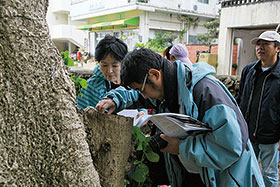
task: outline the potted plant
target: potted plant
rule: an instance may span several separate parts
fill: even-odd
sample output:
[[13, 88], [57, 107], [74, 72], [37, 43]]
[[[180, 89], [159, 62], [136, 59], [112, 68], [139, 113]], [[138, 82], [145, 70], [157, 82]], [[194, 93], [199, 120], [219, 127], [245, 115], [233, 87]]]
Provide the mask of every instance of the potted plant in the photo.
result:
[[232, 65], [232, 75], [236, 75], [236, 72], [238, 65], [235, 61]]

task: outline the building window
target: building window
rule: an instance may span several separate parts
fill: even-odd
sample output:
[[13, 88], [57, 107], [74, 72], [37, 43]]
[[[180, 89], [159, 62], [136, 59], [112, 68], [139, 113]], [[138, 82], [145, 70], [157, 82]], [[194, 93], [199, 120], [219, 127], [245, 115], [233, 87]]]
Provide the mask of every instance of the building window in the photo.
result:
[[201, 43], [197, 40], [196, 35], [189, 35], [188, 42], [190, 44], [199, 44]]
[[121, 34], [122, 33], [118, 31], [113, 33], [115, 37], [120, 38]]
[[139, 33], [138, 29], [134, 29], [136, 30], [123, 30], [121, 33], [121, 38], [128, 46], [129, 50], [133, 50], [137, 42], [139, 43], [140, 42], [139, 39]]
[[97, 37], [96, 38], [96, 44], [106, 36], [106, 34], [108, 34], [112, 35], [113, 33], [109, 31], [105, 32], [107, 31], [103, 32], [96, 32]]
[[198, 0], [198, 2], [206, 4], [209, 4], [209, 0]]

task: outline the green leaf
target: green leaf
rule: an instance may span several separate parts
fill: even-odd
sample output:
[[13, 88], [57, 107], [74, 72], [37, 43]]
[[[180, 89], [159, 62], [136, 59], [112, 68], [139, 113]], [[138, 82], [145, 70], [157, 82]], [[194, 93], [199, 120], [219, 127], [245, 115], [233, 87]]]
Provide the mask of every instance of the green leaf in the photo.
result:
[[135, 132], [137, 134], [141, 133], [141, 129], [139, 127], [135, 126], [133, 126], [133, 132]]
[[66, 51], [64, 53], [64, 59], [68, 58], [69, 57], [69, 53], [70, 52]]
[[81, 79], [80, 84], [82, 87], [82, 88], [86, 89], [88, 85], [86, 80], [85, 79]]
[[131, 182], [126, 179], [124, 179], [124, 182], [125, 186], [129, 184], [131, 184], [129, 183]]
[[133, 128], [133, 136], [134, 140], [138, 142], [139, 144], [143, 142], [145, 139], [145, 137], [142, 133], [140, 128], [135, 126]]
[[149, 169], [147, 165], [143, 163], [139, 165], [138, 168], [139, 170], [145, 174], [148, 174], [149, 173]]
[[139, 132], [141, 135], [141, 129], [139, 127], [133, 126], [132, 137], [132, 141], [137, 141], [138, 143], [138, 139], [137, 139]]
[[141, 144], [140, 142], [138, 146], [137, 147], [138, 152], [139, 151], [143, 150], [142, 142]]
[[140, 142], [138, 143], [143, 143], [141, 142], [145, 141], [146, 137], [140, 132], [141, 133], [137, 133], [136, 141], [137, 140]]
[[136, 160], [132, 163], [135, 165], [141, 164], [141, 161], [137, 160]]
[[146, 176], [139, 172], [133, 172], [135, 173], [131, 174], [131, 178], [137, 182], [140, 183], [141, 182], [145, 182], [146, 178]]
[[68, 61], [67, 65], [70, 66], [74, 66], [74, 62], [72, 58], [68, 57], [67, 56], [67, 61]]
[[159, 160], [159, 155], [156, 153], [152, 151], [150, 151], [146, 153], [146, 156], [149, 161], [154, 162], [158, 162]]
[[75, 76], [70, 76], [71, 79], [74, 83], [76, 78], [75, 77]]
[[147, 177], [147, 173], [148, 175], [149, 171], [148, 167], [144, 164], [139, 164], [141, 165], [136, 166], [135, 172], [131, 175], [131, 178], [136, 181], [139, 182], [145, 182], [145, 181]]

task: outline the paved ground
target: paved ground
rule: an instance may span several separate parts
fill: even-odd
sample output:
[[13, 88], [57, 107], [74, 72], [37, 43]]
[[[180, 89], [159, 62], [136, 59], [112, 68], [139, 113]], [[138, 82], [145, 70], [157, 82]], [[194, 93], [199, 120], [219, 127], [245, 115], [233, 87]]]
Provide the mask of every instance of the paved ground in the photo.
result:
[[86, 64], [83, 64], [83, 66], [73, 66], [69, 67], [71, 73], [72, 72], [83, 74], [88, 74], [92, 73], [91, 74], [93, 73], [93, 69], [94, 69], [96, 64], [94, 63], [90, 63]]

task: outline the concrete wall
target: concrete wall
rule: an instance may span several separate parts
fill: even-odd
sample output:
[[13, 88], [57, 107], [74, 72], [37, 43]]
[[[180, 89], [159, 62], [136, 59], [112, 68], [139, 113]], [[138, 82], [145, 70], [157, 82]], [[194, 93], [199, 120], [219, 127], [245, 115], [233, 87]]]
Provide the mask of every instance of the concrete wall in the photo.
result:
[[[76, 48], [76, 46], [84, 48], [89, 46], [85, 46], [85, 40], [88, 40], [88, 35], [87, 31], [77, 30], [75, 26], [84, 24], [84, 22], [82, 21], [71, 21], [70, 16], [69, 18], [70, 8], [70, 0], [50, 0], [47, 15], [47, 21], [49, 28], [51, 37], [55, 43], [56, 47], [61, 51], [67, 50], [74, 51]], [[68, 50], [67, 48], [68, 45]]]
[[279, 23], [280, 17], [280, 1], [271, 1], [267, 2], [261, 2], [254, 4], [242, 5], [238, 6], [234, 6], [222, 8], [220, 22], [219, 42], [218, 61], [218, 74], [230, 74], [231, 70], [231, 64], [232, 50], [233, 42], [235, 35], [241, 37], [243, 41], [243, 49], [241, 49], [240, 57], [239, 57], [241, 64], [237, 71], [240, 72], [242, 68], [248, 63], [255, 60], [254, 53], [254, 47], [249, 44], [251, 39], [259, 35], [259, 33], [265, 30], [274, 30]]
[[213, 16], [217, 15], [218, 5], [217, 0], [209, 0], [209, 4], [201, 3], [196, 0], [150, 0], [146, 3], [140, 3], [134, 0], [90, 0], [86, 1], [80, 1], [82, 2], [72, 4], [70, 8], [70, 12], [72, 19], [76, 20], [77, 19], [86, 19], [86, 18], [99, 16], [111, 14], [119, 12], [123, 12], [135, 9], [150, 11], [154, 11], [157, 9], [164, 11], [168, 10], [179, 13], [179, 12], [187, 14], [187, 13], [192, 14], [204, 14], [204, 16]]
[[233, 37], [240, 38], [241, 40], [239, 43], [238, 63], [237, 74], [241, 75], [242, 69], [249, 63], [253, 61], [257, 60], [255, 53], [255, 46], [250, 43], [251, 39], [255, 36], [257, 36], [263, 31], [257, 30], [247, 30], [241, 29], [239, 30], [234, 30]]

